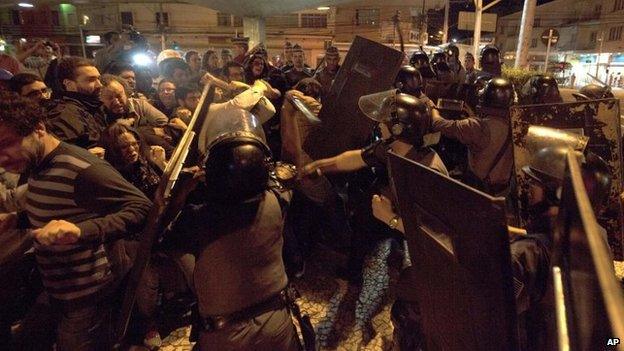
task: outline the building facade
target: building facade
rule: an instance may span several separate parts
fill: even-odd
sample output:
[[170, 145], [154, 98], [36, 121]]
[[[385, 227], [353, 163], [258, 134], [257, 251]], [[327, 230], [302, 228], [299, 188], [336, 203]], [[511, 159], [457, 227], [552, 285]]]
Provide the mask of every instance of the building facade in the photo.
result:
[[[243, 33], [243, 18], [201, 6], [175, 3], [130, 3], [112, 2], [106, 5], [93, 3], [44, 5], [29, 9], [16, 6], [0, 8], [0, 36], [6, 39], [25, 38], [43, 38], [60, 43], [66, 53], [81, 55], [84, 42], [87, 58], [102, 45], [95, 40], [87, 40], [111, 30], [119, 30], [125, 25], [131, 25], [148, 39], [155, 52], [167, 48], [193, 49], [202, 52], [208, 49], [230, 48], [232, 37]], [[298, 43], [305, 49], [308, 64], [315, 65], [329, 43], [334, 43], [343, 50], [348, 50], [348, 46], [357, 35], [376, 41], [398, 46], [399, 40], [392, 18], [399, 13], [400, 27], [406, 43], [415, 48], [428, 38], [426, 33], [427, 13], [432, 9], [439, 9], [443, 6], [444, 0], [410, 1], [390, 0], [382, 2], [371, 0], [362, 0], [335, 7], [313, 9], [265, 18], [266, 45], [270, 56], [282, 55], [284, 42]]]
[[[624, 75], [624, 0], [586, 0], [580, 1], [556, 0], [537, 7], [533, 25], [529, 53], [529, 62], [532, 68], [543, 69], [547, 50], [547, 42], [545, 38], [552, 28], [559, 34], [558, 42], [552, 46], [549, 58], [549, 70], [559, 72], [560, 75], [569, 77], [574, 74], [575, 85], [581, 85], [594, 81], [588, 74], [596, 76], [601, 80], [615, 86], [619, 84], [618, 79]], [[496, 42], [504, 53], [506, 63], [513, 65], [519, 36], [522, 11], [498, 19]], [[561, 73], [562, 66], [568, 68]]]

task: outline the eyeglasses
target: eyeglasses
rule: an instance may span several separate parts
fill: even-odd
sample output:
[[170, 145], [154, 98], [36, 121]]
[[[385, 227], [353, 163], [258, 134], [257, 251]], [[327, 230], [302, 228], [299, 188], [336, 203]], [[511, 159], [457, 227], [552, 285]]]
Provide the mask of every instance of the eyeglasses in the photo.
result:
[[42, 89], [30, 91], [27, 95], [26, 93], [26, 97], [31, 98], [40, 98], [38, 97], [48, 98], [51, 96], [52, 90], [49, 88], [42, 88]]

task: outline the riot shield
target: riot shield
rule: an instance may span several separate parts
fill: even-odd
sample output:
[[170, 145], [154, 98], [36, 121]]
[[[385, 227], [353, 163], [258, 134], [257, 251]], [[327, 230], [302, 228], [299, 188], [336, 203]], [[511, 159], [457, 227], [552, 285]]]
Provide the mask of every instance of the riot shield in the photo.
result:
[[614, 339], [624, 334], [624, 296], [619, 282], [617, 281], [606, 241], [592, 209], [577, 159], [573, 152], [569, 152], [567, 156], [566, 168], [560, 209], [555, 231], [553, 255], [553, 282], [555, 296], [559, 350], [604, 350], [623, 349]]
[[516, 313], [505, 211], [504, 199], [491, 197], [415, 162], [392, 153], [389, 157], [390, 175], [405, 229], [415, 276], [419, 283], [415, 287], [421, 313], [427, 350], [518, 350]]
[[364, 116], [358, 107], [358, 100], [361, 96], [385, 90], [391, 87], [400, 68], [403, 56], [401, 52], [376, 42], [356, 36], [343, 64], [340, 68], [328, 94], [323, 103], [319, 116], [323, 123], [320, 127], [311, 131], [302, 148], [314, 159], [334, 156], [347, 150], [363, 147], [371, 134], [373, 122]]
[[619, 195], [622, 191], [621, 142], [621, 129], [619, 121], [619, 105], [616, 99], [600, 100], [566, 103], [539, 105], [513, 106], [510, 111], [514, 154], [516, 190], [515, 195], [518, 199], [519, 215], [520, 219], [525, 218], [525, 212], [527, 207], [528, 177], [521, 169], [529, 163], [530, 153], [526, 144], [526, 136], [531, 125], [544, 126], [580, 134], [589, 137], [589, 142], [586, 149], [596, 154], [608, 162], [613, 177], [612, 188], [607, 209], [598, 219], [599, 223], [606, 228], [609, 238], [609, 242], [617, 259], [621, 259], [623, 254], [622, 247], [623, 242], [622, 223], [620, 208]]

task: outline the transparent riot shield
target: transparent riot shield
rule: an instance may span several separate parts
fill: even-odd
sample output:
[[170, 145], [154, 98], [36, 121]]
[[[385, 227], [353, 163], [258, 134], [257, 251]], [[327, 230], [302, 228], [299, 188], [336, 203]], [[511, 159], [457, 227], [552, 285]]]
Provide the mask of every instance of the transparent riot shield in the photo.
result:
[[598, 100], [566, 103], [539, 105], [515, 106], [510, 109], [514, 155], [514, 165], [516, 188], [515, 194], [519, 207], [519, 219], [525, 218], [528, 201], [527, 196], [529, 187], [528, 180], [529, 176], [522, 171], [523, 167], [529, 164], [531, 153], [527, 144], [527, 134], [530, 126], [544, 126], [578, 134], [589, 138], [586, 149], [601, 157], [608, 162], [613, 177], [612, 188], [607, 209], [598, 218], [599, 223], [606, 228], [609, 238], [609, 242], [617, 259], [621, 259], [623, 238], [619, 196], [622, 191], [621, 142], [621, 129], [619, 119], [620, 114], [618, 100], [614, 99]]

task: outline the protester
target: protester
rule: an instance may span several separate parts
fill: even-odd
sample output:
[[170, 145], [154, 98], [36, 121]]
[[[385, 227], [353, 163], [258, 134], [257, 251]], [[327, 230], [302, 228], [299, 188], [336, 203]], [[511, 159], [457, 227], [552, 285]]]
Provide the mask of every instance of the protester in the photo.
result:
[[19, 73], [11, 78], [9, 82], [11, 91], [15, 92], [20, 95], [41, 103], [50, 99], [51, 95], [51, 89], [46, 86], [46, 85], [40, 77], [36, 75], [28, 73]]
[[[117, 289], [130, 266], [111, 254], [123, 248], [124, 242], [120, 239], [128, 238], [134, 233], [140, 231], [150, 206], [149, 200], [139, 191], [125, 180], [107, 163], [95, 157], [85, 150], [63, 142], [47, 132], [44, 122], [45, 115], [36, 103], [12, 93], [0, 96], [0, 130], [4, 138], [0, 150], [0, 166], [15, 173], [28, 173], [27, 205], [25, 211], [29, 219], [37, 262], [50, 303], [59, 322], [55, 341], [59, 350], [110, 350], [111, 346], [109, 337], [112, 313]], [[51, 345], [39, 345], [34, 349], [45, 349]], [[46, 333], [45, 329], [29, 333]], [[14, 349], [22, 349], [23, 345], [16, 345]], [[29, 335], [29, 339], [35, 339], [34, 335]], [[76, 254], [82, 259], [76, 261]]]
[[100, 134], [106, 126], [106, 116], [99, 97], [102, 86], [99, 71], [90, 60], [77, 57], [68, 57], [63, 59], [58, 63], [56, 78], [58, 84], [62, 89], [61, 98], [48, 112], [47, 124], [50, 132], [63, 141], [88, 149], [98, 155], [103, 156], [104, 150], [99, 147]]

